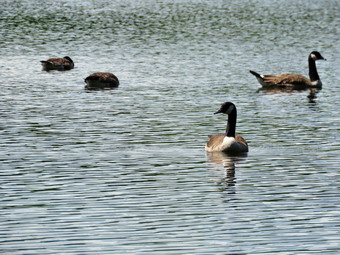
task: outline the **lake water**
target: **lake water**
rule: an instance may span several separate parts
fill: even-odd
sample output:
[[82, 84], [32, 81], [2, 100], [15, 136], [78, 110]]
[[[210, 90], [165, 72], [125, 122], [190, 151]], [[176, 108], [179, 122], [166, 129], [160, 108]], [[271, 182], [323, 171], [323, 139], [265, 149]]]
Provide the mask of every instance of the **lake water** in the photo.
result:
[[[335, 0], [285, 1], [162, 0], [136, 1], [83, 0], [65, 1], [3, 0], [0, 9], [0, 75], [2, 82], [0, 93], [0, 185], [0, 254], [272, 254], [340, 254], [340, 241], [340, 114], [339, 40], [340, 2]], [[319, 91], [263, 91], [248, 69], [264, 73], [294, 72], [308, 76], [307, 55], [317, 49], [327, 60], [316, 63], [324, 88]], [[234, 102], [238, 110], [237, 130], [249, 143], [250, 151], [246, 157], [235, 157], [219, 154], [207, 155], [203, 149], [209, 135], [225, 131], [227, 116], [213, 114], [225, 100]], [[122, 85], [116, 90], [85, 91], [83, 78], [95, 71], [109, 71], [117, 75]], [[40, 60], [69, 55], [75, 61], [75, 69], [65, 72], [41, 70]]]

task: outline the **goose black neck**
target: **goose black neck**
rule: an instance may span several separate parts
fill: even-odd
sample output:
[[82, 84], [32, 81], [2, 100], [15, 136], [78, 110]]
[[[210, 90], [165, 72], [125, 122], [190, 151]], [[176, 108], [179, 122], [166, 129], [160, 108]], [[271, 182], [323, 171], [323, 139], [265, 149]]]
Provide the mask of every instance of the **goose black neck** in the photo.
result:
[[309, 64], [309, 76], [311, 81], [316, 81], [320, 79], [317, 71], [315, 60], [310, 57], [309, 58], [308, 60]]
[[235, 107], [234, 110], [228, 115], [228, 119], [226, 131], [226, 135], [229, 137], [235, 137], [236, 133], [236, 127], [237, 111]]

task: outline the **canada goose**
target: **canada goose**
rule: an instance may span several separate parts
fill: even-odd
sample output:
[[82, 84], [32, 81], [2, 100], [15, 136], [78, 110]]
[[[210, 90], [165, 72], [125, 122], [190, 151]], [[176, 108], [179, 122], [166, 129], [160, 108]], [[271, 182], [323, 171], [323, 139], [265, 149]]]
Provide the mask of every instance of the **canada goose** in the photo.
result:
[[117, 77], [113, 74], [108, 72], [98, 72], [94, 73], [85, 78], [85, 84], [86, 82], [85, 88], [88, 89], [104, 89], [115, 88], [119, 86], [119, 81]]
[[42, 67], [44, 71], [57, 70], [59, 71], [70, 70], [74, 68], [74, 63], [72, 59], [70, 57], [66, 56], [63, 58], [51, 58], [46, 60], [40, 61], [42, 65]]
[[227, 124], [226, 133], [221, 134], [211, 135], [209, 140], [205, 147], [206, 152], [222, 152], [234, 154], [248, 152], [248, 145], [245, 139], [235, 133], [236, 127], [237, 111], [236, 106], [230, 102], [226, 102], [221, 105], [220, 109], [213, 114], [223, 113], [228, 114], [228, 120]]
[[309, 73], [310, 80], [304, 76], [296, 74], [289, 74], [287, 73], [275, 75], [262, 75], [250, 70], [250, 73], [254, 75], [263, 87], [274, 87], [272, 86], [285, 87], [307, 88], [312, 87], [321, 88], [322, 83], [318, 74], [315, 62], [317, 60], [326, 60], [320, 53], [316, 51], [313, 51], [308, 55]]

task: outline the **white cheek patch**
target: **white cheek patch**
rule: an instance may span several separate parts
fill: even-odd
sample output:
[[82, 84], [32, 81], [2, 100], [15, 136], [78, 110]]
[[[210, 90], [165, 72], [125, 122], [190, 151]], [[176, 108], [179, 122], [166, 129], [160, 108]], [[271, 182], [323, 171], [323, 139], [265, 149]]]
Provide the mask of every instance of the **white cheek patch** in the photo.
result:
[[314, 55], [316, 54], [311, 54], [311, 58], [315, 60], [318, 58]]

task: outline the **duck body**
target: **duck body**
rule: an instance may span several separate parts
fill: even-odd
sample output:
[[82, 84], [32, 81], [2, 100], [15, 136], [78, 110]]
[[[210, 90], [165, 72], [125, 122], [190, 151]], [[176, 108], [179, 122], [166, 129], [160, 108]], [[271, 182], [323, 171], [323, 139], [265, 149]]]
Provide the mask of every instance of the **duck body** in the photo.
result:
[[227, 126], [226, 133], [216, 134], [209, 137], [209, 140], [205, 146], [205, 150], [208, 152], [222, 152], [230, 154], [236, 154], [245, 153], [249, 151], [247, 142], [243, 137], [235, 133], [236, 127], [236, 123], [237, 113], [236, 106], [230, 102], [225, 102], [221, 107], [215, 114], [222, 113], [228, 114], [228, 121]]
[[299, 88], [303, 89], [304, 88], [322, 88], [322, 83], [318, 74], [315, 61], [320, 60], [327, 60], [322, 57], [320, 53], [316, 51], [314, 51], [309, 54], [308, 58], [309, 68], [309, 79], [303, 75], [286, 73], [275, 75], [271, 75], [265, 74], [267, 75], [260, 74], [254, 71], [250, 70], [250, 73], [254, 75], [258, 81], [264, 88], [269, 87], [269, 88], [276, 87]]
[[85, 84], [86, 82], [85, 88], [88, 89], [108, 89], [117, 88], [119, 85], [119, 81], [117, 77], [113, 74], [108, 72], [98, 72], [94, 73], [85, 78]]
[[66, 56], [63, 58], [51, 58], [46, 60], [40, 61], [42, 65], [42, 69], [45, 71], [55, 70], [62, 71], [70, 70], [74, 68], [74, 63], [72, 59], [70, 57]]

